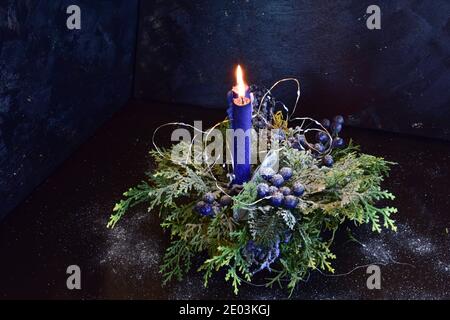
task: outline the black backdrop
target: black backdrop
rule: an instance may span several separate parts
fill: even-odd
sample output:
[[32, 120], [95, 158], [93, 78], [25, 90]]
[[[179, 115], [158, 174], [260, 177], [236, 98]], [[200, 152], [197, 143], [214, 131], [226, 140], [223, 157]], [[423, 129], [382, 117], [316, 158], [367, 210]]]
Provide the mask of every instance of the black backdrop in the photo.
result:
[[[304, 87], [299, 113], [321, 117], [341, 113], [347, 116], [350, 123], [359, 126], [450, 139], [450, 19], [450, 2], [446, 0], [408, 0], [370, 1], [352, 0], [330, 1], [261, 0], [223, 1], [197, 0], [193, 1], [141, 1], [135, 93], [138, 98], [191, 104], [225, 109], [225, 93], [231, 87], [233, 66], [240, 61], [246, 68], [250, 82], [269, 86], [276, 80], [289, 76], [299, 77]], [[366, 26], [366, 9], [372, 3], [381, 7], [381, 30], [369, 30]], [[293, 90], [291, 96], [282, 91], [278, 94], [287, 102], [291, 101], [294, 94]]]
[[[54, 0], [50, 1], [0, 0], [0, 219], [56, 168], [67, 156], [115, 111], [122, 106], [132, 96], [133, 69], [138, 5], [137, 0], [92, 1], [88, 0]], [[68, 30], [66, 26], [66, 8], [73, 3], [81, 7], [81, 30]]]

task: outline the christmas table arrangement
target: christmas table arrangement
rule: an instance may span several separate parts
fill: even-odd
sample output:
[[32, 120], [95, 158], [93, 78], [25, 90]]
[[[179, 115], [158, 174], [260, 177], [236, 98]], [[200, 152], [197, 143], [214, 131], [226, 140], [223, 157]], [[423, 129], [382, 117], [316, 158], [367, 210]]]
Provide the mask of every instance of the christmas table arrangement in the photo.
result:
[[[162, 126], [174, 126], [194, 129], [194, 137], [178, 142], [168, 149], [160, 149], [153, 140], [155, 148], [150, 152], [154, 160], [154, 170], [148, 173], [145, 181], [124, 193], [124, 198], [114, 207], [108, 226], [112, 228], [131, 207], [143, 202], [147, 203], [149, 212], [158, 213], [161, 220], [161, 227], [169, 231], [171, 243], [167, 249], [160, 269], [165, 283], [173, 279], [181, 280], [192, 267], [203, 273], [205, 287], [215, 271], [224, 270], [225, 280], [230, 281], [236, 295], [242, 282], [251, 283], [254, 275], [263, 271], [267, 287], [274, 284], [285, 285], [292, 292], [299, 282], [307, 278], [311, 270], [320, 269], [333, 274], [332, 260], [336, 258], [331, 249], [335, 233], [344, 222], [350, 221], [356, 225], [369, 224], [374, 232], [381, 232], [383, 227], [396, 231], [395, 224], [390, 215], [398, 211], [393, 207], [378, 206], [377, 202], [384, 199], [393, 200], [395, 196], [380, 186], [392, 163], [379, 157], [362, 153], [350, 140], [347, 144], [341, 136], [344, 118], [340, 116], [319, 121], [309, 118], [292, 118], [300, 96], [299, 80], [292, 78], [282, 79], [266, 90], [244, 84], [242, 69], [238, 66], [236, 73], [237, 84], [228, 94], [228, 118], [205, 131], [184, 123], [170, 123]], [[287, 81], [297, 84], [297, 96], [294, 107], [290, 110], [272, 95], [273, 88]], [[217, 148], [213, 154], [208, 144], [213, 136]], [[240, 140], [238, 132], [247, 134]], [[221, 134], [228, 139], [220, 139]]]

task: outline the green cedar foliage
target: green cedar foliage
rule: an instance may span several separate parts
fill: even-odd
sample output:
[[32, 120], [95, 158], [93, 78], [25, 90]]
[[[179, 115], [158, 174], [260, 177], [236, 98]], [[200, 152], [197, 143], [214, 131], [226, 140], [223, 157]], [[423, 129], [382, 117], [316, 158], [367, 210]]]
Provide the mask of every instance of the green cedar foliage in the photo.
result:
[[[243, 190], [233, 198], [233, 205], [222, 209], [213, 217], [203, 217], [193, 210], [195, 204], [208, 191], [218, 191], [216, 183], [206, 165], [183, 161], [175, 163], [170, 160], [172, 152], [186, 152], [190, 146], [181, 143], [161, 153], [151, 151], [156, 167], [152, 174], [148, 174], [146, 181], [124, 193], [124, 198], [114, 207], [108, 226], [112, 228], [134, 205], [144, 202], [148, 203], [148, 211], [159, 212], [162, 227], [168, 230], [172, 243], [167, 249], [160, 270], [166, 283], [174, 279], [180, 280], [192, 267], [193, 256], [207, 257], [197, 269], [204, 273], [205, 287], [215, 270], [225, 269], [225, 280], [230, 281], [236, 295], [242, 282], [252, 280], [251, 263], [246, 257], [243, 250], [250, 239], [261, 245], [268, 245], [276, 239], [282, 239], [288, 231], [291, 236], [289, 241], [281, 242], [279, 259], [272, 269], [267, 285], [287, 283], [288, 289], [292, 292], [300, 281], [304, 280], [311, 270], [318, 269], [333, 273], [332, 260], [337, 257], [330, 251], [334, 233], [344, 221], [353, 221], [356, 225], [370, 224], [373, 231], [380, 233], [383, 227], [396, 231], [396, 225], [390, 216], [398, 211], [394, 207], [377, 207], [378, 200], [394, 200], [394, 195], [380, 186], [389, 170], [390, 163], [379, 157], [360, 153], [357, 147], [350, 143], [346, 148], [333, 151], [335, 163], [331, 168], [321, 166], [311, 153], [288, 148], [280, 151], [280, 165], [292, 167], [294, 174], [290, 182], [299, 181], [305, 186], [306, 191], [295, 209], [273, 208], [267, 200], [257, 202], [256, 182], [245, 183]], [[212, 169], [221, 181], [226, 181], [226, 176], [219, 164]], [[235, 211], [246, 212], [243, 218], [235, 220]]]

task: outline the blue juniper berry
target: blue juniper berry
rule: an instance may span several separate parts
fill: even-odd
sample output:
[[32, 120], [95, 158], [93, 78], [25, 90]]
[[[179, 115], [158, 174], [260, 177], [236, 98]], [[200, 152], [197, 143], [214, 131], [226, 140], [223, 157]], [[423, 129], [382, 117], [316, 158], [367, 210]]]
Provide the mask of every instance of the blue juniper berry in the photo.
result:
[[314, 143], [314, 149], [317, 151], [315, 152], [322, 153], [325, 151], [325, 147], [324, 145], [320, 143], [316, 143], [315, 145]]
[[215, 195], [213, 193], [209, 192], [205, 194], [203, 198], [203, 201], [207, 203], [212, 204], [215, 200]]
[[343, 147], [345, 143], [343, 139], [340, 137], [335, 137], [333, 140], [333, 147], [335, 148], [339, 148]]
[[279, 187], [283, 185], [284, 181], [284, 179], [282, 175], [280, 174], [276, 174], [272, 177], [271, 182], [274, 186]]
[[260, 169], [260, 175], [263, 179], [267, 180], [267, 181], [271, 179], [275, 173], [275, 172], [272, 168], [268, 167], [265, 167]]
[[263, 198], [269, 195], [269, 188], [268, 184], [264, 183], [261, 183], [257, 185], [257, 194], [259, 198]]
[[305, 188], [302, 183], [297, 181], [297, 182], [294, 183], [292, 189], [294, 195], [300, 197], [298, 196], [302, 196], [304, 194]]
[[277, 207], [281, 206], [283, 202], [284, 198], [283, 194], [279, 192], [277, 192], [271, 196], [270, 203], [271, 201], [272, 206]]
[[227, 195], [223, 195], [220, 199], [219, 201], [221, 206], [227, 206], [231, 204], [232, 203], [232, 199], [231, 197]]
[[284, 206], [289, 209], [293, 209], [294, 208], [298, 205], [299, 201], [297, 197], [290, 195], [289, 195], [284, 198]]
[[195, 209], [199, 214], [200, 214], [204, 216], [210, 216], [214, 214], [212, 206], [208, 203], [203, 202], [205, 201], [200, 201], [196, 204]]
[[285, 187], [282, 187], [278, 190], [285, 196], [287, 196], [291, 194], [291, 189], [289, 187], [283, 186]]
[[284, 181], [285, 181], [289, 180], [292, 176], [293, 174], [293, 170], [291, 168], [287, 167], [284, 167], [280, 169], [279, 174], [283, 177]]
[[331, 130], [334, 135], [336, 135], [340, 133], [342, 129], [342, 124], [340, 123], [333, 122], [333, 124], [331, 126]]
[[329, 138], [327, 134], [324, 132], [318, 132], [316, 135], [316, 140], [320, 143], [325, 143], [327, 142]]
[[279, 189], [278, 188], [274, 186], [270, 186], [269, 189], [269, 194], [272, 195], [275, 193], [279, 192]]
[[333, 120], [336, 123], [338, 123], [342, 125], [344, 124], [344, 119], [342, 115], [336, 115]]
[[330, 155], [326, 155], [323, 160], [323, 164], [328, 167], [332, 167], [334, 162], [333, 157]]

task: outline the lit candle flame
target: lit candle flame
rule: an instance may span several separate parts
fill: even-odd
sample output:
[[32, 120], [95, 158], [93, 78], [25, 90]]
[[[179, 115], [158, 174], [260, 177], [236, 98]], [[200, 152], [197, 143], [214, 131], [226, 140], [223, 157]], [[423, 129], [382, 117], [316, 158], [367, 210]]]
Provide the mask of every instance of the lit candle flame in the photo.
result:
[[237, 86], [236, 84], [238, 96], [241, 97], [245, 97], [246, 89], [246, 85], [243, 78], [243, 71], [240, 65], [238, 65], [236, 69], [236, 78]]

